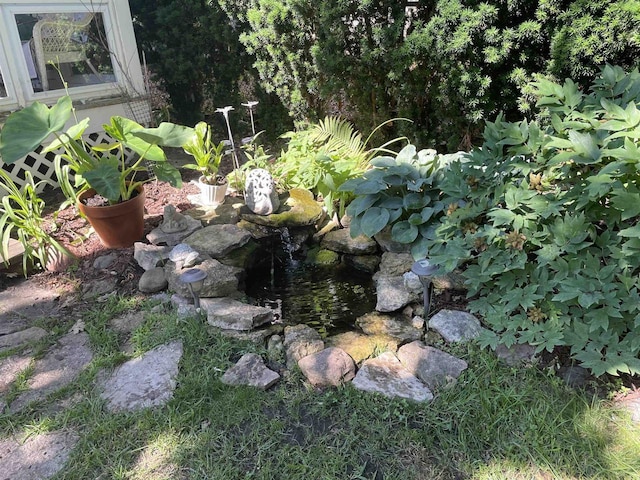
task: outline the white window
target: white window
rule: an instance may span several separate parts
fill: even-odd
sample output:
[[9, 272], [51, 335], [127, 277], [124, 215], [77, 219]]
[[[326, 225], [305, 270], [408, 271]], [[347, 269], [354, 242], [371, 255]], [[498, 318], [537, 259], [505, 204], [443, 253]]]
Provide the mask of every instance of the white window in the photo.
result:
[[129, 8], [127, 0], [62, 0], [50, 1], [0, 0], [0, 111], [8, 111], [25, 106], [35, 100], [51, 103], [64, 94], [65, 83], [75, 103], [107, 98], [116, 98], [124, 93], [132, 97], [142, 95], [144, 87]]

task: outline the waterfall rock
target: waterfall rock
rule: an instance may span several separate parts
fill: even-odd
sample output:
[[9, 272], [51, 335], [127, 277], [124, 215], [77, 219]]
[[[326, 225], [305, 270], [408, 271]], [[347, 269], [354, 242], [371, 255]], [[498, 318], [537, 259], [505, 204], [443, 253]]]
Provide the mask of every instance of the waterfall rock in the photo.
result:
[[373, 312], [360, 317], [356, 321], [356, 325], [363, 330], [366, 335], [381, 335], [395, 339], [400, 343], [403, 343], [421, 339], [424, 331], [413, 326], [411, 319], [402, 315], [390, 315]]
[[227, 256], [230, 252], [243, 246], [252, 238], [249, 232], [235, 225], [213, 225], [203, 228], [183, 240], [187, 244], [192, 248], [202, 254], [205, 254], [217, 259]]
[[474, 315], [462, 311], [446, 310], [441, 310], [429, 320], [429, 327], [435, 329], [448, 343], [457, 342], [463, 342], [477, 338], [481, 333], [483, 329], [478, 319]]
[[203, 298], [201, 301], [201, 307], [207, 314], [208, 323], [216, 327], [229, 330], [251, 330], [261, 325], [272, 322], [274, 318], [274, 311], [269, 308], [251, 305], [229, 298]]
[[349, 229], [346, 228], [328, 232], [322, 240], [321, 244], [322, 248], [353, 255], [368, 255], [376, 253], [378, 249], [377, 243], [373, 240], [363, 235], [353, 238], [351, 237]]
[[405, 368], [428, 386], [432, 390], [436, 389], [437, 387], [453, 383], [458, 377], [467, 367], [467, 362], [440, 350], [426, 345], [419, 341], [415, 341], [398, 348], [397, 357]]
[[284, 334], [285, 334], [284, 345], [286, 351], [287, 365], [288, 368], [293, 368], [299, 360], [307, 356], [320, 351], [324, 349], [324, 344], [318, 332], [312, 328], [303, 324], [285, 327]]
[[149, 270], [162, 265], [169, 257], [172, 247], [152, 245], [141, 242], [136, 242], [134, 245], [134, 258], [137, 262], [139, 266], [145, 270]]
[[178, 365], [183, 353], [182, 341], [175, 341], [152, 349], [140, 357], [131, 360], [119, 366], [104, 383], [101, 397], [106, 400], [108, 410], [114, 412], [139, 410], [145, 408], [163, 405], [172, 398], [176, 385], [176, 379], [178, 372]]
[[252, 223], [275, 228], [286, 227], [293, 227], [313, 225], [323, 216], [323, 210], [321, 205], [315, 201], [312, 193], [303, 189], [292, 189], [281, 198], [281, 206], [277, 212], [266, 216], [245, 212], [241, 212], [241, 218]]
[[275, 384], [280, 378], [279, 374], [267, 368], [263, 360], [259, 355], [252, 353], [247, 353], [241, 357], [239, 361], [225, 372], [221, 378], [222, 383], [229, 385], [245, 385], [254, 387], [265, 390]]
[[280, 206], [280, 202], [273, 177], [267, 170], [261, 169], [255, 169], [249, 171], [246, 178], [245, 187], [245, 201], [248, 208], [254, 213], [258, 215], [269, 215], [276, 212]]
[[160, 266], [155, 268], [151, 269], [144, 272], [141, 277], [138, 284], [138, 291], [145, 293], [155, 293], [163, 290], [169, 285], [165, 277], [164, 269]]
[[419, 402], [433, 400], [433, 395], [428, 387], [401, 365], [402, 364], [392, 352], [385, 352], [374, 359], [370, 359], [365, 361], [356, 375], [352, 383], [355, 388], [363, 391], [379, 393], [390, 398], [402, 398]]
[[324, 386], [338, 386], [353, 379], [355, 375], [355, 364], [353, 360], [344, 350], [334, 347], [330, 347], [302, 358], [298, 362], [299, 368], [312, 385], [321, 387]]
[[[243, 274], [243, 270], [236, 267], [225, 265], [214, 259], [207, 259], [196, 266], [207, 273], [200, 295], [202, 298], [211, 297], [236, 297], [240, 296], [238, 289], [240, 276]], [[191, 295], [186, 285], [179, 281], [179, 277], [186, 269], [177, 268], [177, 265], [170, 260], [164, 267], [165, 277], [168, 282], [170, 290], [186, 298], [191, 298]]]

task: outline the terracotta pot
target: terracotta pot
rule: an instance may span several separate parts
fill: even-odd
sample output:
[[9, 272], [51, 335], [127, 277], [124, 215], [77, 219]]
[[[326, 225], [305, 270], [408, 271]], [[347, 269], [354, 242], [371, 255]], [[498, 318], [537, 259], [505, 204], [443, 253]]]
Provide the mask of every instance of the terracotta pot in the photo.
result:
[[227, 192], [227, 185], [211, 185], [203, 182], [204, 177], [200, 176], [198, 183], [198, 187], [200, 188], [201, 196], [201, 203], [206, 206], [215, 206], [219, 205], [223, 203]]
[[85, 205], [81, 201], [95, 195], [95, 190], [91, 189], [79, 195], [78, 208], [86, 217], [98, 235], [103, 245], [109, 248], [126, 248], [141, 240], [144, 233], [144, 212], [145, 192], [141, 185], [138, 189], [138, 195], [126, 201], [114, 205], [94, 207]]

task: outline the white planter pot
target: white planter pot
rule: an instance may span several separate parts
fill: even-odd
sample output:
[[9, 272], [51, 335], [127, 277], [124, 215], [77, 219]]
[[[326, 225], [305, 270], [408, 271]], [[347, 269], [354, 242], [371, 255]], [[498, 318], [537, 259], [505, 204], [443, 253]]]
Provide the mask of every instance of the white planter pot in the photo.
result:
[[209, 206], [217, 206], [223, 203], [227, 192], [227, 185], [210, 185], [202, 182], [202, 178], [201, 176], [198, 183], [201, 193], [201, 201], [202, 205]]

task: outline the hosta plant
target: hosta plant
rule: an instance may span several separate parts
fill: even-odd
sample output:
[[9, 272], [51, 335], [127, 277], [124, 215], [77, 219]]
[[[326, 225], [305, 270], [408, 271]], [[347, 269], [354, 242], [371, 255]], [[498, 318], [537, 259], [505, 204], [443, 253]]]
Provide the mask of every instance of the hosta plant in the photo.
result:
[[357, 178], [349, 180], [340, 187], [339, 191], [352, 193], [356, 197], [346, 209], [346, 213], [351, 216], [350, 234], [354, 237], [362, 234], [372, 237], [386, 228], [390, 228], [393, 240], [410, 246], [414, 258], [425, 258], [427, 239], [433, 238], [436, 221], [448, 208], [440, 199], [439, 181], [446, 167], [458, 155], [438, 155], [435, 150], [418, 150], [411, 144], [405, 147], [395, 156], [380, 156], [371, 160], [372, 167]]
[[501, 117], [486, 126], [482, 148], [474, 149], [465, 160], [452, 166], [441, 183], [445, 203], [458, 206], [449, 210], [437, 230], [437, 236], [430, 246], [433, 260], [450, 270], [463, 266], [473, 300], [469, 306], [490, 326], [482, 340], [487, 345], [529, 343], [550, 351], [559, 346], [569, 346], [572, 357], [595, 374], [640, 373], [640, 103], [640, 75], [637, 70], [626, 74], [621, 68], [606, 66], [588, 92], [582, 92], [570, 79], [561, 84], [541, 79], [533, 85], [540, 113], [538, 121], [505, 122]]

